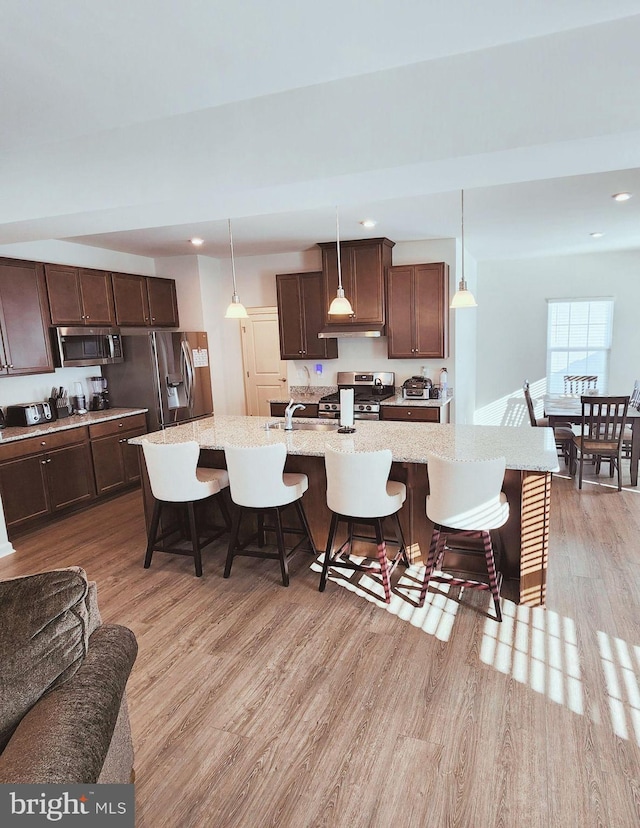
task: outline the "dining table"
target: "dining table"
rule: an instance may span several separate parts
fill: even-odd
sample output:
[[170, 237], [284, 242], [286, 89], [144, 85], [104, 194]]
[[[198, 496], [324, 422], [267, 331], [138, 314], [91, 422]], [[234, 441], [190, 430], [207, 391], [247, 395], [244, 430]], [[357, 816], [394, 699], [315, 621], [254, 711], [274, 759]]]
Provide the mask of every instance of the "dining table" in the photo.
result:
[[[557, 397], [544, 397], [544, 415], [548, 420], [549, 427], [554, 427], [566, 423], [579, 426], [582, 422], [582, 408], [580, 396], [572, 397], [567, 396]], [[629, 405], [626, 417], [626, 424], [631, 426], [630, 486], [638, 486], [638, 472], [640, 460], [640, 410], [633, 405]]]

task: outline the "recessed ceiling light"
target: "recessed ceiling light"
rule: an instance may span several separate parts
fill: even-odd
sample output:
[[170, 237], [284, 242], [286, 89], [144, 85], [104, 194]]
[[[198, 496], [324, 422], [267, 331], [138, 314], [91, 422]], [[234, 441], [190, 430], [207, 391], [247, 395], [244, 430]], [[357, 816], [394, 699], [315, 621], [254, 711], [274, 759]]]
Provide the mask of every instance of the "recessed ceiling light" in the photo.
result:
[[360, 222], [361, 225], [367, 228], [371, 228], [376, 226], [377, 222], [375, 220], [371, 219], [365, 219]]
[[604, 233], [602, 232], [593, 232], [589, 235], [593, 238], [600, 238], [604, 236]]
[[190, 239], [190, 243], [195, 246], [201, 246], [205, 243], [204, 242], [203, 238], [195, 237]]
[[612, 195], [612, 198], [617, 201], [624, 201], [629, 200], [632, 196], [632, 194], [628, 192], [621, 192]]

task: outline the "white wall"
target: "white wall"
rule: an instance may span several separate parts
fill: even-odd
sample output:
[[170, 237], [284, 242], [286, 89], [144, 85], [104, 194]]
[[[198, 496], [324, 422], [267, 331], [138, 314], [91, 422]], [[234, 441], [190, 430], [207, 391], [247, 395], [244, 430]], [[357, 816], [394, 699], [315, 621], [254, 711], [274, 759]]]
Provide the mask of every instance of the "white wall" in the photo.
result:
[[640, 252], [610, 252], [593, 254], [504, 261], [483, 262], [478, 266], [477, 403], [475, 421], [479, 423], [526, 423], [521, 390], [524, 379], [531, 381], [536, 398], [545, 394], [547, 298], [615, 297], [614, 318], [608, 392], [630, 394], [635, 379], [640, 378], [640, 329], [637, 312], [640, 302]]

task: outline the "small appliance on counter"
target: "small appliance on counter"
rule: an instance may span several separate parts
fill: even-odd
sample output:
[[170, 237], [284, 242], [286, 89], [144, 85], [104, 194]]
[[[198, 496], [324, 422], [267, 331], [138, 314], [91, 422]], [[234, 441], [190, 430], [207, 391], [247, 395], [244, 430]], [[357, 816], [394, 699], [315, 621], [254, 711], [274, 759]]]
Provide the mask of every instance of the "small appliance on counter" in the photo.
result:
[[33, 403], [26, 403], [6, 406], [6, 425], [11, 427], [16, 426], [24, 427], [38, 425], [55, 420], [55, 415], [49, 402], [35, 402]]
[[403, 383], [402, 390], [402, 395], [403, 399], [428, 399], [431, 397], [432, 381], [428, 378], [421, 376], [412, 376]]
[[101, 376], [89, 377], [92, 392], [90, 404], [90, 410], [95, 411], [104, 410], [110, 408], [109, 399], [109, 394], [107, 388], [107, 379]]
[[2, 429], [6, 426], [4, 413], [1, 407], [0, 410], [0, 429]]

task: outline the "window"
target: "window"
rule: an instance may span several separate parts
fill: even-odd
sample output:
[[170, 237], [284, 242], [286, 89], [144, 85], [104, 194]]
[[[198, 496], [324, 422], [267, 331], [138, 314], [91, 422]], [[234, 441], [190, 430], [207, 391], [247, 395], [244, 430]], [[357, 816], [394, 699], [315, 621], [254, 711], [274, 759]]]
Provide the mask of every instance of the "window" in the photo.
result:
[[564, 394], [564, 376], [568, 374], [577, 375], [598, 375], [597, 389], [602, 393], [606, 393], [607, 388], [609, 357], [612, 335], [613, 309], [613, 298], [596, 299], [548, 300], [547, 363], [547, 392], [551, 394]]

